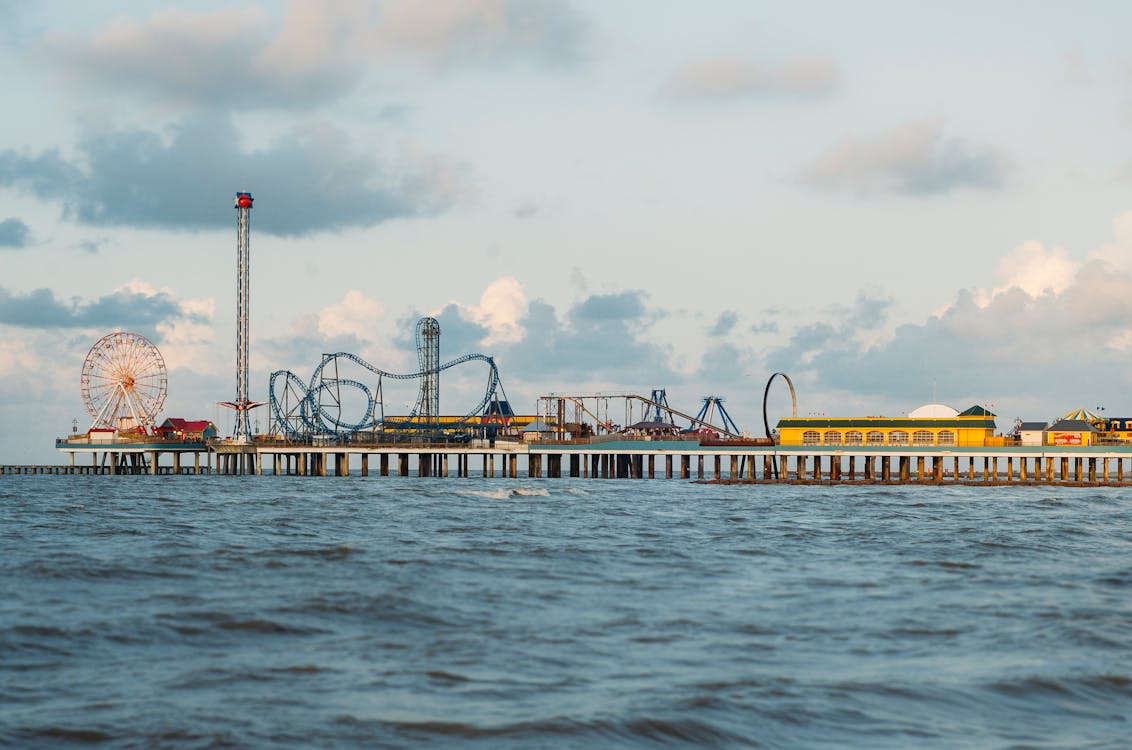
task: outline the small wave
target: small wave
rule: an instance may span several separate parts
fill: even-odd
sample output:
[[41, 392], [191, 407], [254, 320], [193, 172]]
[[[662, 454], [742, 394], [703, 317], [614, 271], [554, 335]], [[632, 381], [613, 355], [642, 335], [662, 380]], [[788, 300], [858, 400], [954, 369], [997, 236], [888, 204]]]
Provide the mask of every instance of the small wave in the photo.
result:
[[76, 743], [105, 743], [115, 738], [111, 735], [98, 729], [76, 729], [65, 727], [58, 727], [53, 726], [29, 729], [26, 733], [32, 737], [66, 741]]
[[456, 492], [459, 494], [486, 498], [488, 499], [503, 500], [511, 497], [511, 491], [507, 489], [502, 488], [493, 490], [460, 490]]
[[521, 487], [512, 490], [511, 495], [514, 496], [526, 497], [543, 496], [549, 496], [549, 491], [545, 488], [529, 488]]
[[933, 566], [948, 569], [956, 569], [963, 570], [980, 568], [978, 564], [955, 561], [936, 561], [914, 560], [910, 564], [921, 567], [928, 566]]
[[426, 673], [428, 677], [439, 682], [450, 683], [464, 683], [471, 682], [471, 679], [462, 675], [450, 673], [442, 670], [434, 670]]
[[244, 631], [258, 633], [293, 634], [312, 634], [326, 632], [316, 628], [305, 628], [281, 624], [271, 620], [256, 618], [245, 620], [228, 620], [215, 625], [220, 629], [232, 631]]
[[[717, 746], [743, 741], [740, 737], [703, 721], [692, 719], [669, 720], [651, 717], [641, 717], [622, 720], [598, 719], [586, 721], [557, 717], [550, 719], [485, 727], [459, 721], [390, 721], [390, 725], [412, 735], [432, 735], [442, 737], [460, 737], [468, 739], [486, 739], [505, 736], [530, 740], [536, 737], [594, 735], [595, 746], [602, 746], [602, 740], [619, 739], [637, 743], [644, 742], [660, 744], [682, 743], [691, 746]], [[337, 723], [347, 725], [369, 724], [348, 714], [337, 718]]]

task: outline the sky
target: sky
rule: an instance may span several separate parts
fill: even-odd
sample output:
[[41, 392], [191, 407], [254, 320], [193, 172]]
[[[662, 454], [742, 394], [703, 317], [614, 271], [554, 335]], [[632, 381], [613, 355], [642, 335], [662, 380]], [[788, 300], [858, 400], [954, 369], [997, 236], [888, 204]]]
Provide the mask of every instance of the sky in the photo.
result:
[[[99, 338], [117, 329], [143, 334], [157, 346], [168, 368], [168, 394], [160, 417], [208, 418], [230, 431], [231, 413], [216, 404], [235, 396], [235, 191], [251, 191], [251, 398], [267, 401], [270, 373], [287, 369], [308, 380], [324, 352], [351, 352], [389, 373], [415, 372], [414, 322], [427, 314], [440, 320], [442, 361], [477, 351], [495, 358], [507, 399], [527, 414], [546, 393], [666, 391], [672, 407], [695, 413], [706, 395], [720, 396], [740, 429], [762, 435], [762, 392], [771, 373], [786, 372], [797, 387], [799, 416], [902, 415], [925, 403], [990, 406], [1001, 430], [1082, 407], [1132, 416], [1126, 384], [1132, 337], [1132, 56], [1126, 42], [1132, 7], [1123, 2], [910, 4], [901, 2], [556, 2], [548, 0], [35, 3], [0, 0], [0, 73], [5, 81], [0, 143], [0, 463], [58, 462], [53, 439], [90, 425], [79, 384], [84, 357]], [[441, 412], [461, 413], [479, 400], [484, 371], [473, 364], [444, 372]], [[769, 418], [788, 416], [789, 398], [775, 382]], [[416, 392], [387, 392], [386, 411], [403, 411]], [[252, 420], [265, 430], [271, 415], [262, 407]]]

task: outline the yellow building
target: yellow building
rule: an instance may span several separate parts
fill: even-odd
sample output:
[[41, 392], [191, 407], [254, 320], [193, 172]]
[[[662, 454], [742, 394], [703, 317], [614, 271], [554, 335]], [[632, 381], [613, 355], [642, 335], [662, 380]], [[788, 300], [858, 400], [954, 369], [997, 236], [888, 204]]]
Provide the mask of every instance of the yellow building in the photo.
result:
[[980, 406], [973, 406], [961, 413], [941, 404], [930, 404], [915, 410], [906, 417], [804, 418], [784, 418], [778, 422], [778, 444], [793, 446], [887, 446], [898, 447], [921, 446], [959, 447], [983, 446], [994, 441], [995, 415]]

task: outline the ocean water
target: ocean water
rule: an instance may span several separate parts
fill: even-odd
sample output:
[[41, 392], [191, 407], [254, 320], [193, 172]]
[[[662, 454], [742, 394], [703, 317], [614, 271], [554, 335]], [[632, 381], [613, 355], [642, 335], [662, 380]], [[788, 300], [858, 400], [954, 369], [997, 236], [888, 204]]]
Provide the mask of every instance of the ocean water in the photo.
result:
[[213, 748], [617, 748], [682, 747], [841, 748], [1124, 748], [1132, 746], [1132, 494], [1126, 489], [1031, 488], [715, 486], [662, 480], [20, 476], [0, 478], [0, 742], [14, 747]]

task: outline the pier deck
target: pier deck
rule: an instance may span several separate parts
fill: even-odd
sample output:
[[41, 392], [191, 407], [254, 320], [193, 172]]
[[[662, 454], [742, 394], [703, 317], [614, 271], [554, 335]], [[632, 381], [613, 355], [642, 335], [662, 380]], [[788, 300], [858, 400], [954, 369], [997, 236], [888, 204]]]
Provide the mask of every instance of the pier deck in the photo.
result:
[[[929, 446], [774, 446], [719, 443], [704, 445], [694, 440], [640, 440], [597, 439], [590, 441], [473, 441], [466, 443], [356, 443], [317, 445], [285, 442], [162, 444], [87, 444], [59, 441], [56, 448], [70, 454], [70, 466], [50, 467], [0, 467], [0, 473], [109, 473], [331, 476], [377, 476], [555, 478], [660, 478], [733, 483], [1020, 484], [1058, 484], [1066, 486], [1103, 486], [1132, 484], [1132, 445], [943, 447]], [[76, 454], [93, 454], [90, 462], [76, 462]], [[193, 453], [193, 467], [181, 465], [187, 453]], [[169, 455], [173, 466], [160, 463]]]

